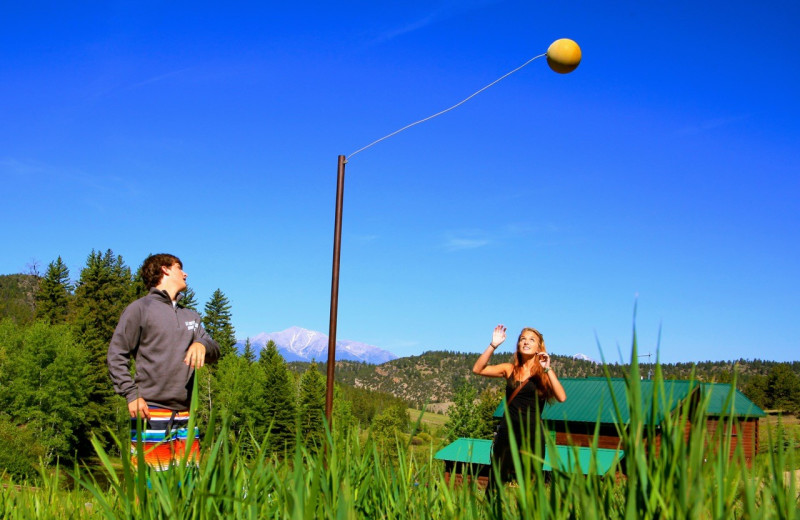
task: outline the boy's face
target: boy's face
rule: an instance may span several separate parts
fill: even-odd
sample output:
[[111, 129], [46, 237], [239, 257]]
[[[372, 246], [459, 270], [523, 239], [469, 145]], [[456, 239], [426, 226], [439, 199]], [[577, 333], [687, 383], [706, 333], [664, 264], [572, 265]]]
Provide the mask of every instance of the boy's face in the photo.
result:
[[185, 290], [187, 286], [186, 281], [187, 275], [183, 270], [181, 264], [176, 262], [168, 268], [163, 268], [164, 275], [163, 282], [168, 282], [175, 290], [175, 292], [179, 292]]

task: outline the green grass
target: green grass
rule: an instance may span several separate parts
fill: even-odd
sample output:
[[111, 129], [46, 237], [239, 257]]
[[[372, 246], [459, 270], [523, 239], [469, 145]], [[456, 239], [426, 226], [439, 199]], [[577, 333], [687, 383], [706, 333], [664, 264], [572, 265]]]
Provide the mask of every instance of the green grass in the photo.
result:
[[[777, 413], [768, 413], [767, 417], [761, 420], [759, 426], [759, 437], [761, 441], [759, 452], [756, 459], [759, 464], [771, 457], [776, 452], [781, 450], [784, 454], [784, 470], [797, 472], [800, 468], [800, 419], [790, 415], [784, 416]], [[789, 454], [794, 455], [789, 458]]]
[[[740, 450], [731, 460], [724, 455], [731, 433], [719, 428], [718, 437], [707, 443], [683, 441], [687, 420], [695, 424], [692, 438], [706, 439], [702, 401], [691, 418], [688, 407], [664, 420], [659, 430], [641, 420], [652, 403], [640, 406], [638, 370], [635, 366], [628, 382], [630, 423], [620, 430], [627, 476], [611, 477], [556, 471], [546, 480], [530, 449], [514, 450], [518, 484], [502, 488], [495, 503], [487, 503], [483, 491], [472, 485], [447, 485], [441, 463], [433, 459], [433, 449], [413, 450], [401, 442], [395, 455], [384, 454], [355, 433], [338, 442], [329, 438], [323, 451], [300, 445], [291, 457], [281, 460], [260, 449], [247, 458], [225, 433], [204, 440], [199, 468], [179, 468], [160, 474], [147, 472], [142, 465], [137, 471], [126, 458], [118, 469], [100, 445], [95, 446], [105, 474], [100, 480], [82, 468], [75, 468], [66, 479], [72, 484], [64, 487], [64, 469], [43, 475], [36, 488], [10, 486], [0, 489], [0, 518], [164, 518], [185, 519], [226, 518], [325, 519], [400, 519], [585, 518], [653, 519], [658, 518], [710, 518], [798, 519], [798, 484], [785, 469], [795, 467], [794, 449], [767, 449], [749, 469]], [[768, 429], [764, 443], [776, 447], [781, 443]], [[658, 433], [662, 436], [660, 444], [645, 441]], [[665, 398], [657, 393], [653, 400]], [[118, 449], [125, 453], [123, 441]], [[656, 381], [662, 376], [657, 368]]]
[[409, 408], [408, 413], [411, 421], [416, 422], [419, 418], [421, 412], [422, 415], [421, 423], [434, 427], [441, 428], [448, 420], [448, 415], [439, 414], [428, 412], [423, 412], [417, 409]]

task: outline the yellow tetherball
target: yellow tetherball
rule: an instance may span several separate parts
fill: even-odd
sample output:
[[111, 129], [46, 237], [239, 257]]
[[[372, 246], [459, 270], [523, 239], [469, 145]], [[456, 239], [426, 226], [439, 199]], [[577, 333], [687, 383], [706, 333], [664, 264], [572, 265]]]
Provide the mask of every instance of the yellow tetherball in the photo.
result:
[[577, 43], [570, 39], [563, 38], [555, 41], [549, 46], [546, 55], [548, 64], [552, 70], [558, 73], [565, 74], [573, 71], [580, 63], [582, 56], [581, 50]]

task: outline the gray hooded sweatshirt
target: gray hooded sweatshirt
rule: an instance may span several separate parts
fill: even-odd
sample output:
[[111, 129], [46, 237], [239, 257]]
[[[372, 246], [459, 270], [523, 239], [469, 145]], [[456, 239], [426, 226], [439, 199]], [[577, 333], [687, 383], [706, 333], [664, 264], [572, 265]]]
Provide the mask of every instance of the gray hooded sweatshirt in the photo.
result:
[[[148, 405], [173, 410], [187, 410], [190, 406], [194, 369], [183, 363], [189, 346], [196, 341], [206, 346], [205, 363], [213, 363], [218, 359], [220, 352], [219, 345], [204, 331], [200, 315], [194, 311], [174, 306], [167, 292], [151, 288], [149, 294], [131, 303], [123, 313], [113, 335], [107, 354], [107, 363], [115, 391], [130, 402], [140, 397], [144, 398]], [[129, 369], [131, 356], [135, 359], [135, 378], [131, 377]]]

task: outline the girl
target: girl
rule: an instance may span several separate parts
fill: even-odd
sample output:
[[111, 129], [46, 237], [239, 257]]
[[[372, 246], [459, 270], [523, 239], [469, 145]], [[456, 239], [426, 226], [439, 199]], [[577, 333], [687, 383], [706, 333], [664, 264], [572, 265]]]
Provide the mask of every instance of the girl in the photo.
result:
[[[533, 436], [537, 429], [541, 412], [546, 403], [555, 401], [562, 402], [566, 401], [566, 394], [550, 364], [550, 358], [546, 351], [544, 340], [540, 332], [532, 328], [524, 328], [519, 336], [513, 362], [488, 365], [489, 359], [497, 348], [506, 338], [506, 326], [499, 325], [494, 329], [490, 344], [473, 366], [473, 373], [488, 377], [502, 377], [506, 379], [506, 413], [510, 420], [517, 445], [521, 446], [524, 438], [530, 439], [531, 447], [535, 450], [540, 450], [537, 454], [541, 457], [544, 450], [544, 429], [539, 426], [541, 434], [539, 442], [535, 442]], [[513, 478], [513, 463], [510, 451], [509, 434], [507, 422], [504, 418], [500, 423], [492, 453], [492, 463], [499, 468], [501, 482], [505, 482]], [[490, 473], [488, 492], [496, 485], [494, 471]]]

